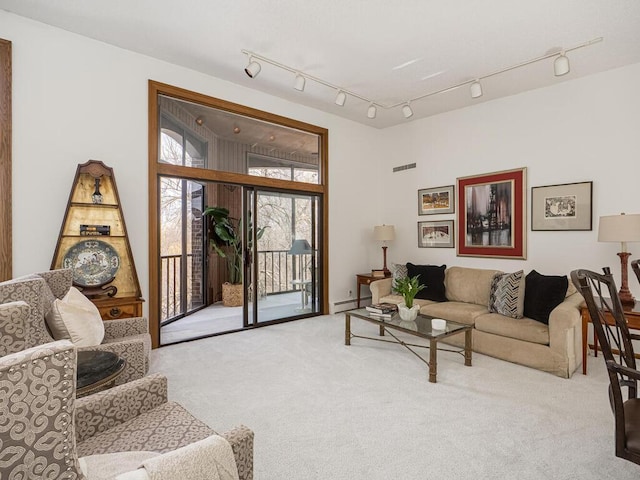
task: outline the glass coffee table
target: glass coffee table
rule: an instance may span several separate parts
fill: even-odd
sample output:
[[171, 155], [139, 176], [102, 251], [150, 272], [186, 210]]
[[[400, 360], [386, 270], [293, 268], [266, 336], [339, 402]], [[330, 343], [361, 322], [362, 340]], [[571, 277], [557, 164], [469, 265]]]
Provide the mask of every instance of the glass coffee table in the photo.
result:
[[[372, 314], [364, 308], [345, 311], [345, 345], [351, 345], [351, 338], [362, 338], [401, 344], [429, 366], [429, 381], [436, 384], [437, 370], [437, 350], [459, 353], [464, 356], [466, 366], [472, 366], [472, 355], [471, 344], [472, 326], [446, 320], [446, 327], [442, 330], [432, 329], [431, 320], [436, 317], [419, 314], [415, 321], [410, 322], [401, 320], [398, 314], [394, 314], [390, 319]], [[377, 337], [371, 337], [356, 335], [351, 332], [351, 317], [367, 321], [379, 326], [379, 337], [385, 336], [385, 332], [394, 339], [388, 340]], [[448, 348], [439, 348], [437, 343], [448, 337], [462, 333], [466, 336], [464, 349]], [[407, 343], [395, 335], [393, 331], [403, 332], [429, 341], [429, 345], [420, 345]], [[428, 361], [410, 347], [429, 348], [430, 352]]]

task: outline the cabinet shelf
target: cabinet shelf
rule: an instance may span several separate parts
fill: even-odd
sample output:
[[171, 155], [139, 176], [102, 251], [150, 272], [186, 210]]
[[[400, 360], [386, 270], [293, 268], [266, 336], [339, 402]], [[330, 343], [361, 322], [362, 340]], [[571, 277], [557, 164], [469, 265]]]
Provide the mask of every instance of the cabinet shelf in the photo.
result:
[[[111, 320], [122, 317], [142, 316], [142, 301], [140, 287], [127, 233], [122, 209], [118, 194], [113, 170], [100, 161], [91, 160], [83, 164], [78, 165], [51, 266], [52, 270], [65, 267], [74, 269], [74, 282], [99, 308], [103, 320]], [[81, 235], [86, 231], [93, 232], [108, 231], [110, 235]], [[101, 194], [101, 203], [93, 203], [94, 194]], [[91, 263], [92, 273], [85, 273], [86, 261]], [[108, 297], [105, 292], [116, 290], [115, 295]], [[103, 243], [83, 243], [92, 241]], [[100, 280], [104, 283], [95, 286]]]

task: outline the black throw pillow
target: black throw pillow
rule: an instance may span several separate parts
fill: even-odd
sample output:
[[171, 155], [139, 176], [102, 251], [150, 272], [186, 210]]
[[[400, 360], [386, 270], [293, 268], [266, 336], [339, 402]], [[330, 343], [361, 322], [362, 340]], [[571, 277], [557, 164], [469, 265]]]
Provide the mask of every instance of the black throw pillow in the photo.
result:
[[407, 276], [411, 278], [417, 275], [419, 276], [419, 283], [425, 285], [425, 288], [419, 291], [415, 298], [432, 300], [439, 302], [447, 301], [444, 282], [446, 265], [439, 266], [431, 265], [415, 265], [411, 263], [407, 263]]
[[543, 275], [533, 270], [526, 276], [525, 284], [524, 316], [541, 322], [548, 325], [550, 312], [558, 305], [563, 302], [568, 288], [568, 278], [565, 276], [553, 276]]

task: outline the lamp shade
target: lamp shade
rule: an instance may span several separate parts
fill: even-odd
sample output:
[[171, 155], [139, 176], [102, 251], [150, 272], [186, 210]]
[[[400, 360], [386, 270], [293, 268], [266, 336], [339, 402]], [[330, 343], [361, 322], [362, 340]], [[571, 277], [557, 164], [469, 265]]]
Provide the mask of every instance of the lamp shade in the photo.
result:
[[374, 226], [374, 236], [375, 240], [380, 241], [389, 241], [394, 240], [395, 236], [395, 230], [393, 225], [381, 225], [377, 226]]
[[310, 245], [306, 239], [295, 239], [292, 244], [291, 248], [287, 253], [291, 255], [309, 254], [313, 253], [312, 249]]
[[640, 242], [640, 214], [633, 214], [627, 215], [623, 213], [619, 215], [602, 216], [599, 220], [598, 241], [603, 242], [618, 242], [622, 243], [631, 242]]

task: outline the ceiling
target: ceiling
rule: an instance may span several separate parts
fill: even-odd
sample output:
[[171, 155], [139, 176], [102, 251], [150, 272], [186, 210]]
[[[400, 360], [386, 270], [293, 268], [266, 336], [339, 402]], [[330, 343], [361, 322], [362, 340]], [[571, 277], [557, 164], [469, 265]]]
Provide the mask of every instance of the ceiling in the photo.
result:
[[[0, 8], [85, 36], [186, 67], [257, 90], [366, 124], [382, 128], [634, 63], [640, 62], [640, 0], [404, 0], [396, 2], [385, 0], [233, 0], [106, 0], [0, 0]], [[412, 102], [413, 117], [405, 120], [400, 108], [379, 108], [376, 119], [367, 118], [368, 102], [349, 96], [343, 108], [333, 103], [337, 91], [307, 79], [304, 93], [293, 89], [294, 74], [263, 62], [261, 73], [252, 80], [243, 72], [249, 59], [240, 50], [248, 50], [382, 104], [391, 105], [478, 78], [550, 53], [554, 53], [602, 37], [603, 41], [568, 53], [572, 72], [559, 78], [553, 75], [553, 57], [482, 80], [484, 96], [472, 100], [468, 85]]]

